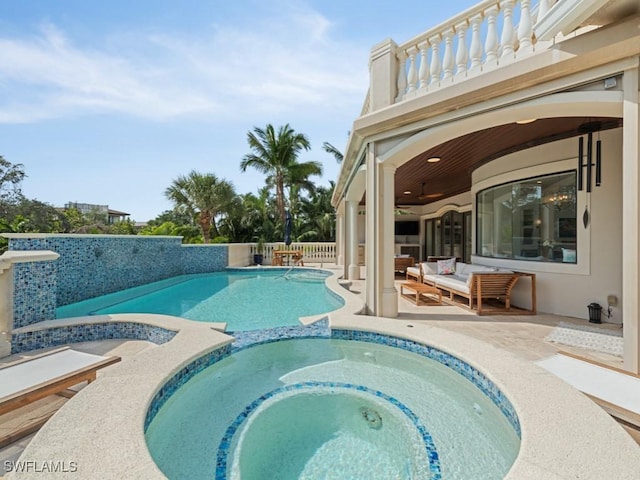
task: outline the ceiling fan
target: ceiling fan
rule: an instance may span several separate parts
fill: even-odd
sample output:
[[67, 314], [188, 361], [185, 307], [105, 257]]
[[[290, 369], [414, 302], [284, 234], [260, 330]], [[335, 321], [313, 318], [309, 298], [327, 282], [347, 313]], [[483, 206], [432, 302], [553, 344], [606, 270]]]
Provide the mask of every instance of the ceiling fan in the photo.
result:
[[439, 193], [434, 192], [430, 193], [425, 193], [424, 189], [426, 184], [424, 181], [422, 184], [422, 188], [421, 193], [418, 197], [418, 199], [422, 200], [426, 200], [438, 198], [444, 195], [442, 192], [437, 192]]
[[406, 204], [399, 204], [399, 197], [395, 197], [394, 209], [394, 213], [397, 215], [404, 215], [411, 214], [415, 213], [408, 210], [407, 209], [407, 208], [414, 207], [416, 205]]

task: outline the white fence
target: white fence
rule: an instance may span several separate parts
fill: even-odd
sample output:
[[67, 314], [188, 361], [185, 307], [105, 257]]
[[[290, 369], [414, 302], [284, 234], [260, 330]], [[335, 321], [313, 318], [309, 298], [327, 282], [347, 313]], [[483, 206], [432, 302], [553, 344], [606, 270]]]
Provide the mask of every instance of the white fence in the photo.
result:
[[[335, 242], [294, 242], [290, 245], [286, 247], [284, 243], [268, 243], [263, 245], [263, 265], [271, 265], [274, 250], [297, 250], [303, 252], [303, 263], [336, 263], [336, 246]], [[253, 263], [253, 256], [257, 251], [257, 244], [250, 244], [250, 253], [251, 263]]]

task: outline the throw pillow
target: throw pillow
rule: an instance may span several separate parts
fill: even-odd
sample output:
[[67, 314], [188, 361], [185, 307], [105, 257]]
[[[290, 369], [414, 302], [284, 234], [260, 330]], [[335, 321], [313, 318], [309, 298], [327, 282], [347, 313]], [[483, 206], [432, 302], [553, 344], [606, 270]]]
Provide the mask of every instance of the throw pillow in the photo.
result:
[[455, 273], [456, 259], [454, 258], [443, 260], [437, 260], [437, 274], [442, 275], [450, 275]]

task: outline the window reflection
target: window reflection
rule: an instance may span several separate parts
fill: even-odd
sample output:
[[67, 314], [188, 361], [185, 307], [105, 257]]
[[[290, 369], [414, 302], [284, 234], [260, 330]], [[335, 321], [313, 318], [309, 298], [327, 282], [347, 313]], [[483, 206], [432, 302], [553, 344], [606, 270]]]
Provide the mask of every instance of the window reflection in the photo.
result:
[[477, 194], [477, 254], [488, 257], [548, 262], [577, 263], [576, 222], [576, 173], [572, 172], [537, 177], [497, 186], [482, 191]]

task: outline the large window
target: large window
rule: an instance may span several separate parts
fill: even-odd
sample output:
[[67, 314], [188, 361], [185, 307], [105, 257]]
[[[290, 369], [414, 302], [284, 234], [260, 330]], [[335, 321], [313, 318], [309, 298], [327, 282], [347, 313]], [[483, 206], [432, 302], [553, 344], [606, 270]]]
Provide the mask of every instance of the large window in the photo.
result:
[[546, 262], [576, 263], [577, 259], [576, 225], [576, 175], [573, 171], [527, 179], [486, 189], [477, 194], [477, 234], [476, 253], [480, 256]]
[[433, 219], [425, 220], [425, 259], [429, 256], [448, 256], [460, 258], [463, 261], [470, 263], [471, 251], [471, 212], [466, 212], [462, 213], [453, 211], [449, 211], [440, 217]]

